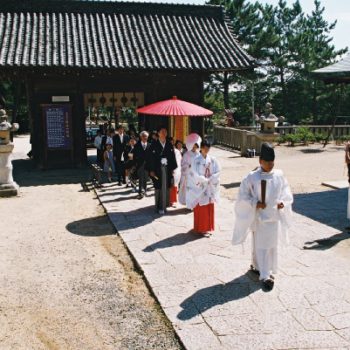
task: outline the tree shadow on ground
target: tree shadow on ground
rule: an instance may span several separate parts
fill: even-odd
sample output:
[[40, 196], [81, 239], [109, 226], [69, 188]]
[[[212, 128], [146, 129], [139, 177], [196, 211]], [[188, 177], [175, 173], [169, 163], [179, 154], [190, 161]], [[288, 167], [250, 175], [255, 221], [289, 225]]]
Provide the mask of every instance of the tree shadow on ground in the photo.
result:
[[148, 206], [129, 211], [125, 212], [117, 211], [119, 212], [112, 212], [108, 214], [110, 219], [117, 228], [119, 232], [119, 230], [127, 230], [145, 226], [153, 222], [155, 219], [161, 217], [156, 213], [153, 205]]
[[203, 235], [202, 235], [195, 233], [191, 230], [189, 232], [185, 233], [180, 233], [170, 237], [168, 237], [162, 240], [152, 244], [143, 249], [144, 252], [152, 252], [158, 249], [163, 249], [171, 247], [180, 246], [184, 245], [190, 242], [200, 239], [208, 239]]
[[305, 244], [303, 248], [305, 250], [321, 250], [319, 251], [327, 250], [335, 246], [339, 243], [345, 240], [350, 239], [350, 234], [347, 232], [343, 232], [339, 234], [336, 234], [328, 238], [323, 239], [319, 239], [312, 241], [305, 242]]
[[66, 225], [66, 229], [70, 232], [77, 235], [91, 237], [97, 237], [101, 236], [114, 235], [116, 234], [116, 230], [110, 222], [107, 216], [97, 216], [99, 217], [88, 218], [72, 222]]
[[304, 149], [300, 149], [299, 151], [306, 154], [313, 154], [320, 153], [324, 152], [324, 149], [318, 149], [306, 148], [302, 148]]
[[137, 198], [137, 194], [134, 193], [133, 196], [125, 196], [127, 195], [122, 196], [107, 200], [102, 200], [103, 204], [110, 203], [116, 203], [131, 200], [136, 200]]
[[233, 183], [225, 184], [220, 185], [222, 186], [226, 189], [236, 188], [240, 187], [241, 182], [231, 182]]
[[167, 214], [168, 216], [185, 215], [192, 213], [192, 210], [189, 209], [185, 207], [180, 207], [182, 208], [170, 208], [170, 211], [168, 208]]
[[347, 210], [347, 199], [348, 189], [341, 189], [337, 190], [331, 190], [319, 192], [298, 194], [294, 195], [294, 199], [293, 210], [297, 213], [328, 226], [335, 228], [342, 232], [347, 225], [348, 227]]
[[98, 192], [102, 192], [104, 193], [99, 193], [99, 197], [112, 196], [123, 196], [125, 197], [134, 194], [130, 188], [124, 189], [119, 190], [121, 191], [113, 191], [117, 189], [111, 188], [107, 189], [109, 190], [104, 190], [103, 192], [103, 188], [105, 188], [105, 186]]
[[92, 176], [91, 177], [91, 172], [88, 166], [83, 167], [78, 169], [74, 168], [41, 170], [37, 168], [33, 160], [29, 159], [17, 159], [12, 161], [13, 167], [14, 168], [13, 172], [14, 180], [18, 183], [20, 187], [43, 186], [49, 185], [72, 184], [76, 184], [90, 181]]
[[217, 306], [223, 305], [229, 302], [245, 298], [261, 289], [261, 283], [254, 283], [255, 281], [251, 276], [251, 272], [248, 271], [243, 275], [226, 284], [219, 284], [204, 288], [197, 291], [192, 295], [183, 301], [180, 305], [182, 309], [178, 314], [177, 318], [184, 321], [189, 320]]

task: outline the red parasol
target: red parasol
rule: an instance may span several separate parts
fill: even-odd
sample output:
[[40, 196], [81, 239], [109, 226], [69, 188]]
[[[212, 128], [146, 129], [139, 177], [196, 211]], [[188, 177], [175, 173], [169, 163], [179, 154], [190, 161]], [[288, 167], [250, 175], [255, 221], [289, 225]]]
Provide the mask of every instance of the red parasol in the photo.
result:
[[151, 115], [158, 116], [183, 116], [200, 117], [204, 117], [210, 116], [214, 113], [209, 110], [194, 104], [184, 101], [180, 100], [175, 96], [171, 99], [158, 102], [137, 109], [137, 112], [141, 114]]

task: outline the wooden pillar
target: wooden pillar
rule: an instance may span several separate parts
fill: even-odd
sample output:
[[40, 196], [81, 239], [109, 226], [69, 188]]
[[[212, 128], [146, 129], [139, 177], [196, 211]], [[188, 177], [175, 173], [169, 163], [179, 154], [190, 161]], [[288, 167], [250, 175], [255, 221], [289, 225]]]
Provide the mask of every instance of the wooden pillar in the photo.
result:
[[79, 77], [78, 78], [74, 99], [73, 110], [73, 125], [74, 159], [74, 166], [80, 167], [86, 164], [87, 160], [86, 137], [85, 113], [84, 106], [84, 101], [83, 94]]
[[43, 121], [40, 107], [36, 89], [35, 85], [35, 81], [31, 75], [28, 75], [26, 81], [26, 90], [28, 109], [29, 114], [31, 122], [31, 133], [30, 140], [32, 147], [32, 155], [34, 160], [37, 164], [39, 168], [44, 168], [44, 151], [45, 141], [43, 135]]
[[21, 86], [22, 82], [18, 79], [14, 81], [14, 104], [12, 116], [12, 123], [16, 123], [17, 122], [17, 118], [20, 101]]
[[28, 75], [27, 75], [24, 82], [25, 86], [26, 99], [28, 118], [29, 122], [30, 140], [32, 155], [33, 159], [34, 158], [33, 145], [33, 135], [34, 125], [33, 116], [32, 99], [32, 95], [33, 89], [31, 80]]
[[[16, 123], [17, 122], [17, 118], [20, 101], [21, 85], [22, 82], [18, 79], [14, 81], [14, 103], [12, 115], [12, 119], [11, 121], [12, 123]], [[11, 141], [13, 141], [13, 133], [11, 133]]]

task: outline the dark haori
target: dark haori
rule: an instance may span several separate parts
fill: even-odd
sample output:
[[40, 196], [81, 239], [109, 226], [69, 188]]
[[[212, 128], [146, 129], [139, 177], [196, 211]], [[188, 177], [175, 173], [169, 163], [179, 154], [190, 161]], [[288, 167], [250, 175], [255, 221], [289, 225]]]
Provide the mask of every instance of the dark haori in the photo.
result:
[[173, 184], [173, 171], [177, 168], [177, 164], [173, 145], [167, 140], [167, 129], [161, 126], [158, 130], [158, 140], [152, 142], [149, 148], [149, 154], [146, 166], [155, 187], [155, 203], [156, 211], [162, 216], [170, 205], [169, 196], [169, 191]]

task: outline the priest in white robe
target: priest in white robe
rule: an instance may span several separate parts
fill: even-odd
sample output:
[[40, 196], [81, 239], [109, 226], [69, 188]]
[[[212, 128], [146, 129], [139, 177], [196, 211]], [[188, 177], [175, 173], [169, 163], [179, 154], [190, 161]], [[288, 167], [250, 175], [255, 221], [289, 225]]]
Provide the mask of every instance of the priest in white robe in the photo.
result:
[[182, 205], [186, 205], [188, 208], [187, 201], [188, 177], [189, 172], [193, 161], [199, 154], [199, 150], [201, 145], [201, 137], [195, 133], [190, 133], [186, 138], [186, 143], [187, 152], [183, 156], [181, 162], [181, 176], [179, 192], [179, 201]]
[[288, 231], [291, 221], [292, 207], [293, 197], [289, 186], [281, 170], [274, 169], [274, 163], [275, 155], [274, 150], [269, 144], [265, 143], [261, 147], [260, 166], [257, 170], [250, 172], [246, 178], [242, 181], [235, 207], [236, 220], [233, 235], [232, 243], [235, 245], [243, 243], [251, 230], [253, 235], [252, 244], [252, 263], [251, 267], [252, 271], [260, 275], [260, 280], [262, 280], [265, 288], [271, 290], [274, 285], [274, 278], [272, 274], [277, 273], [278, 262], [277, 261], [277, 255], [278, 243], [284, 244], [288, 243]]
[[210, 236], [212, 231], [215, 229], [214, 219], [215, 215], [214, 208], [214, 204], [219, 202], [220, 194], [220, 166], [216, 159], [208, 154], [210, 149], [210, 144], [205, 141], [201, 143], [201, 152], [193, 161], [188, 176], [187, 204], [189, 208], [194, 210], [194, 232], [208, 236]]

